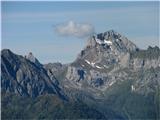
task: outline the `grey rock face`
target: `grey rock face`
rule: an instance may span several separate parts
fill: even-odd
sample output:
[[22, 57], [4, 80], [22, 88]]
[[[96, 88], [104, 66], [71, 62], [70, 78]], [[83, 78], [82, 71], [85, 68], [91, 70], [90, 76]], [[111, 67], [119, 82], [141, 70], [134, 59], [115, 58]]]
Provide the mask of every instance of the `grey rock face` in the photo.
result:
[[[68, 68], [67, 75], [67, 79], [70, 80], [75, 80], [79, 78], [78, 74], [77, 73], [77, 68], [79, 67], [86, 71], [85, 78], [89, 86], [100, 90], [103, 91], [106, 89], [118, 80], [114, 74], [115, 74], [115, 72], [122, 68], [129, 68], [130, 66], [130, 52], [135, 52], [138, 48], [134, 44], [125, 37], [124, 37], [118, 33], [112, 30], [104, 33], [102, 33], [95, 35], [89, 39], [87, 46], [81, 52], [76, 60], [73, 64], [73, 66]], [[121, 78], [121, 73], [117, 76]]]
[[120, 58], [120, 63], [119, 63], [121, 67], [125, 67], [123, 68], [129, 67], [130, 61], [130, 53], [127, 53]]
[[57, 85], [59, 85], [59, 82], [56, 78], [59, 74], [60, 76], [64, 68], [63, 67], [61, 63], [47, 63], [49, 64], [46, 64], [45, 63], [44, 68], [47, 72], [47, 74], [52, 81]]
[[[104, 68], [104, 64], [106, 69], [107, 68], [108, 68], [112, 66], [112, 65], [119, 64], [119, 62], [122, 66], [127, 67], [129, 64], [130, 56], [130, 52], [134, 52], [134, 51], [138, 50], [138, 49], [135, 44], [134, 44], [125, 37], [116, 32], [112, 30], [102, 33], [95, 35], [89, 39], [89, 41], [85, 49], [83, 50], [82, 50], [77, 59], [77, 61], [80, 60], [86, 60], [95, 65], [94, 67], [99, 64], [99, 68], [102, 67]], [[93, 68], [93, 65], [92, 66]]]
[[69, 66], [67, 70], [66, 79], [79, 83], [81, 83], [85, 80], [83, 79], [87, 79], [86, 76], [87, 78], [86, 74], [86, 71], [81, 68], [77, 68], [75, 67]]
[[134, 88], [133, 92], [135, 92], [145, 95], [152, 93], [155, 93], [157, 89], [158, 90], [159, 90], [160, 82], [160, 67], [156, 67], [158, 68], [153, 68], [141, 71], [140, 70], [137, 76], [136, 80], [137, 81], [133, 84]]
[[150, 69], [151, 67], [155, 68], [159, 66], [160, 66], [160, 57], [157, 59], [145, 59], [137, 58], [133, 59], [133, 66], [135, 70], [137, 70], [141, 68]]
[[17, 93], [23, 96], [27, 96], [36, 97], [40, 95], [48, 93], [49, 94], [56, 94], [61, 95], [59, 87], [55, 85], [55, 83], [49, 79], [49, 77], [46, 72], [43, 68], [38, 66], [32, 62], [29, 61], [21, 56], [17, 55], [13, 53], [9, 50], [8, 49], [4, 49], [1, 53], [1, 67], [2, 73], [1, 80], [2, 90], [6, 90], [5, 91]]
[[[155, 69], [159, 67], [160, 67], [160, 52], [159, 48], [155, 47], [156, 48], [150, 48], [147, 50], [141, 50], [134, 44], [125, 37], [116, 32], [112, 30], [104, 33], [102, 33], [95, 35], [88, 40], [88, 44], [87, 45], [81, 52], [78, 56], [78, 57], [72, 64], [68, 66], [68, 69], [66, 73], [66, 81], [72, 82], [75, 85], [72, 85], [68, 88], [74, 87], [79, 89], [78, 85], [82, 89], [87, 88], [87, 92], [91, 94], [96, 93], [92, 91], [94, 90], [97, 94], [101, 90], [101, 94], [114, 84], [119, 81], [132, 80], [139, 82], [141, 78], [139, 77], [135, 78], [139, 73], [140, 70], [144, 71], [148, 70], [152, 68]], [[81, 78], [77, 71], [80, 70], [84, 71], [84, 75], [81, 80], [80, 77]], [[145, 80], [143, 84], [149, 84]]]
[[56, 72], [63, 69], [63, 65], [60, 63], [47, 63], [49, 64], [45, 64], [44, 66], [46, 69], [50, 69], [52, 72]]
[[155, 47], [151, 48], [153, 47], [148, 47], [148, 49], [146, 50], [140, 50], [136, 52], [132, 53], [131, 54], [132, 59], [131, 60], [131, 65], [133, 66], [134, 70], [143, 69], [149, 69], [153, 67], [154, 68], [160, 67], [160, 49], [157, 47]]

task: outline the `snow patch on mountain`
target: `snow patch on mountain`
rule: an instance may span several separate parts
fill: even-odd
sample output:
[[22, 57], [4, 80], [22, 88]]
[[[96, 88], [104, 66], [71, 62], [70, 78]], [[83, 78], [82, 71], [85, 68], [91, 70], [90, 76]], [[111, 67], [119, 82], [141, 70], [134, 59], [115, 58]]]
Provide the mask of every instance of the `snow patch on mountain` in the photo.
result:
[[103, 44], [103, 41], [99, 39], [95, 38], [96, 42], [99, 44]]
[[132, 84], [131, 89], [131, 91], [135, 91], [135, 88]]
[[112, 45], [112, 42], [106, 39], [103, 40], [99, 39], [95, 36], [94, 37], [95, 39], [98, 44], [103, 44]]
[[82, 64], [82, 67], [84, 67], [86, 66]]
[[110, 68], [106, 65], [102, 65], [106, 68]]
[[116, 81], [112, 81], [109, 85], [110, 86], [112, 86], [115, 82]]
[[91, 62], [87, 60], [85, 60], [87, 63], [93, 67], [95, 67], [95, 63], [93, 62]]
[[87, 60], [84, 61], [87, 62], [88, 64], [92, 64]]
[[107, 40], [104, 40], [104, 44], [105, 43], [109, 45], [112, 45], [112, 42]]
[[94, 66], [96, 64], [93, 62], [91, 62], [91, 65]]
[[95, 67], [99, 69], [101, 69], [103, 68], [97, 65]]

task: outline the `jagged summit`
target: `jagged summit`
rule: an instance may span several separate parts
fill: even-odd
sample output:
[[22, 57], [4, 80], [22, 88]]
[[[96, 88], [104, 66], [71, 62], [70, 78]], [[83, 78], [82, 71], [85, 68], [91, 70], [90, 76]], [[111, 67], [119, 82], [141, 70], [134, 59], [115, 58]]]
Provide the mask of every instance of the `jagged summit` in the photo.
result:
[[7, 52], [11, 52], [11, 50], [9, 49], [4, 49], [0, 52], [4, 52], [2, 53]]
[[42, 65], [38, 60], [33, 54], [32, 52], [28, 52], [30, 53], [24, 57], [29, 60], [29, 61], [34, 63], [35, 64], [39, 67], [42, 67]]
[[89, 41], [87, 46], [97, 47], [97, 45], [101, 45], [100, 46], [111, 48], [109, 49], [115, 48], [119, 51], [123, 50], [124, 51], [136, 51], [134, 50], [138, 49], [136, 45], [130, 41], [124, 36], [113, 30], [108, 30], [110, 31], [106, 31], [106, 32], [93, 35]]
[[107, 32], [97, 34], [98, 39], [102, 39], [100, 40], [104, 39], [108, 39], [110, 38], [114, 39], [112, 38], [117, 39], [121, 37], [121, 35], [119, 33], [113, 30], [108, 30], [110, 31], [105, 31]]
[[98, 69], [103, 68], [105, 69], [110, 67], [115, 64], [119, 64], [119, 63], [123, 62], [122, 57], [123, 59], [125, 55], [126, 56], [128, 60], [130, 56], [129, 57], [130, 52], [133, 52], [138, 50], [139, 49], [135, 44], [130, 41], [124, 36], [119, 33], [114, 31], [115, 30], [108, 30], [110, 31], [106, 31], [106, 32], [93, 35], [88, 41], [87, 45], [86, 46], [81, 52], [78, 57], [76, 61], [83, 61], [89, 64], [93, 67], [97, 66]]
[[36, 62], [36, 58], [34, 56], [32, 52], [28, 52], [30, 53], [25, 57], [32, 62]]
[[5, 55], [11, 55], [12, 53], [13, 52], [9, 49], [4, 49], [2, 50], [1, 51], [1, 56], [2, 54]]

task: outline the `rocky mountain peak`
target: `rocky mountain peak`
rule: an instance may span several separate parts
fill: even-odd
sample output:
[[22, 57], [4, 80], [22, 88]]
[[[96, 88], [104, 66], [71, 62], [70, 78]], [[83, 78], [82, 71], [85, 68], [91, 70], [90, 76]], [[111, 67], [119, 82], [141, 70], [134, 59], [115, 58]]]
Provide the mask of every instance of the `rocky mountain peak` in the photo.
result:
[[3, 49], [1, 55], [1, 73], [2, 71], [1, 82], [2, 88], [0, 88], [4, 91], [7, 91], [13, 93], [20, 94], [18, 95], [25, 96], [36, 97], [43, 94], [56, 94], [60, 96], [60, 97], [64, 97], [63, 96], [61, 93], [59, 86], [57, 86], [54, 79], [50, 80], [50, 79], [46, 71], [43, 67], [38, 66], [37, 62], [39, 61], [34, 57], [32, 53], [29, 53], [29, 58], [33, 58], [30, 60], [36, 60], [32, 62], [23, 57], [24, 56], [18, 55], [16, 54], [7, 49]]
[[36, 62], [36, 58], [34, 56], [32, 52], [28, 52], [30, 53], [26, 56], [27, 59], [34, 63]]
[[107, 39], [111, 38], [113, 41], [113, 39], [117, 39], [121, 37], [121, 35], [115, 31], [113, 30], [108, 30], [110, 31], [105, 31], [107, 32], [97, 34], [98, 39]]
[[39, 67], [42, 67], [42, 65], [38, 60], [33, 54], [32, 52], [29, 52], [28, 55], [25, 56], [25, 58], [29, 60], [29, 61], [34, 63], [35, 64]]
[[107, 31], [103, 33], [96, 34], [92, 36], [87, 45], [88, 46], [94, 47], [98, 47], [103, 46], [104, 48], [106, 47], [112, 50], [112, 49], [116, 49], [121, 52], [134, 51], [137, 49], [138, 49], [136, 45], [130, 41], [124, 36], [113, 30], [108, 30], [110, 31]]
[[8, 49], [4, 49], [0, 52], [5, 53], [9, 53], [12, 52]]
[[93, 35], [88, 41], [88, 43], [86, 47], [82, 50], [77, 59], [78, 60], [83, 61], [87, 61], [86, 63], [91, 65], [93, 67], [97, 66], [98, 69], [103, 68], [109, 68], [109, 66], [111, 66], [115, 64], [120, 63], [121, 60], [122, 62], [122, 58], [124, 58], [128, 60], [130, 57], [130, 53], [138, 50], [138, 48], [135, 44], [130, 41], [124, 36], [113, 30], [108, 30], [110, 31], [106, 31], [106, 32]]
[[13, 54], [12, 53], [11, 50], [7, 49], [3, 49], [1, 52], [1, 55], [9, 56]]

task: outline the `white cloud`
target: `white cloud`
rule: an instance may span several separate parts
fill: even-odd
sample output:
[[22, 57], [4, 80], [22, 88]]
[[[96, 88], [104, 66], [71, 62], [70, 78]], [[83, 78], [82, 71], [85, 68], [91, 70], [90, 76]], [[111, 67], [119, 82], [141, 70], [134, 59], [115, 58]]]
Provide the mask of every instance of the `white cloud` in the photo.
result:
[[62, 24], [60, 24], [55, 27], [55, 30], [59, 35], [64, 36], [72, 36], [81, 38], [86, 37], [94, 33], [94, 28], [91, 24], [83, 23], [77, 23], [73, 21], [70, 21]]

